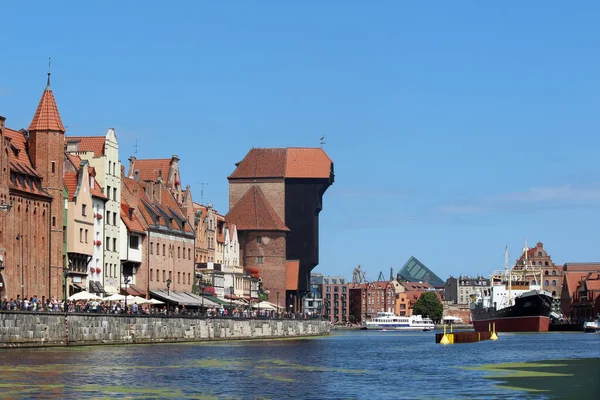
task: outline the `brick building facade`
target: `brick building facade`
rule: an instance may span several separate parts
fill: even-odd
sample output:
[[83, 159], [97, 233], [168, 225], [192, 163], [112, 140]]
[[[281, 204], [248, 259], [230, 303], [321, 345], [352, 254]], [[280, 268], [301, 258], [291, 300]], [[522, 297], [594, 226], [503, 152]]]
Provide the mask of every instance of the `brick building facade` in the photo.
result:
[[280, 293], [281, 306], [288, 311], [303, 311], [302, 297], [310, 291], [310, 272], [318, 263], [318, 217], [322, 207], [322, 196], [334, 180], [333, 163], [322, 149], [307, 148], [263, 149], [253, 148], [248, 153], [229, 177], [230, 199], [230, 210], [226, 217], [226, 221], [237, 225], [240, 245], [240, 256], [245, 267], [258, 267], [263, 281], [263, 287], [269, 291], [269, 302], [278, 301], [273, 294]]
[[56, 297], [61, 298], [63, 294], [63, 222], [65, 210], [63, 198], [63, 151], [65, 127], [62, 123], [50, 84], [50, 74], [48, 74], [48, 82], [28, 130], [16, 131], [5, 127], [5, 118], [0, 117], [0, 140], [2, 147], [0, 179], [0, 248], [2, 263], [0, 270], [0, 294], [8, 298], [20, 296]]

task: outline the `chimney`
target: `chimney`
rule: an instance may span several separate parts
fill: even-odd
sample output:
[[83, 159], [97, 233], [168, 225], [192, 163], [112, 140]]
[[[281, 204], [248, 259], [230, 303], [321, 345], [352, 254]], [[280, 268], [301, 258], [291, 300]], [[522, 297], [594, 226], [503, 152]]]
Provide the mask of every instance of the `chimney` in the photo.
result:
[[153, 191], [153, 199], [152, 197], [153, 202], [158, 203], [156, 204], [161, 204], [161, 194], [162, 186], [160, 182], [157, 182], [153, 183], [149, 183], [149, 185], [152, 185]]
[[131, 156], [129, 159], [130, 164], [129, 165], [129, 177], [131, 178], [133, 177], [134, 169], [136, 158], [135, 156]]

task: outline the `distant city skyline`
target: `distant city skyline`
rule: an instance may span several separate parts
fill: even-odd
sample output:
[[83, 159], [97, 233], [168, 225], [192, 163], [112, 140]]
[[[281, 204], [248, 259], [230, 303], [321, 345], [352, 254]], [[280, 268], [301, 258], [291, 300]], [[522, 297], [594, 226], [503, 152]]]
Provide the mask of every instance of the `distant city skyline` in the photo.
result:
[[443, 279], [462, 274], [486, 276], [504, 265], [504, 246], [509, 245], [511, 266], [518, 259], [526, 237], [531, 248], [540, 240], [555, 263], [599, 261], [600, 175], [594, 161], [597, 157], [600, 98], [599, 3], [585, 0], [574, 5], [554, 1], [526, 4], [468, 2], [425, 4], [385, 1], [376, 4], [352, 2], [253, 3], [217, 4], [183, 1], [167, 6], [162, 2], [40, 2], [4, 4], [0, 78], [0, 111], [10, 129], [28, 128], [45, 85], [48, 57], [52, 57], [52, 87], [68, 136], [105, 135], [109, 127], [116, 128], [122, 165], [132, 155], [145, 159], [179, 156], [183, 184], [192, 186], [194, 202], [200, 201], [203, 182], [204, 203], [212, 203], [221, 214], [228, 213], [228, 177], [251, 147], [319, 147], [324, 134], [323, 148], [335, 163], [335, 183], [325, 192], [320, 220], [320, 263], [314, 271], [351, 279], [353, 268], [361, 264], [370, 280], [397, 270], [413, 255]]

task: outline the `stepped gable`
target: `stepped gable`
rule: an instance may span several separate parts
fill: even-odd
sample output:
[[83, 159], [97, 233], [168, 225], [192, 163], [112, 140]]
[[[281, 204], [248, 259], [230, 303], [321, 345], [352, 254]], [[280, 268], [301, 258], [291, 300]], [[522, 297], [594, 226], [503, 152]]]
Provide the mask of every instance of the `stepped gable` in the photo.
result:
[[47, 86], [43, 93], [37, 109], [28, 130], [31, 131], [59, 131], [64, 133], [66, 130], [62, 122], [50, 84], [50, 74], [48, 74], [48, 81]]
[[253, 185], [241, 198], [228, 213], [225, 218], [228, 223], [236, 225], [239, 231], [247, 230], [270, 231], [290, 231], [276, 213], [265, 197], [261, 189], [257, 185]]
[[77, 142], [77, 152], [93, 152], [95, 156], [105, 155], [104, 154], [106, 137], [102, 136], [70, 136], [66, 138], [66, 142], [69, 143]]
[[329, 179], [332, 175], [332, 161], [321, 148], [252, 148], [238, 165], [234, 172], [227, 179], [262, 178], [308, 178]]

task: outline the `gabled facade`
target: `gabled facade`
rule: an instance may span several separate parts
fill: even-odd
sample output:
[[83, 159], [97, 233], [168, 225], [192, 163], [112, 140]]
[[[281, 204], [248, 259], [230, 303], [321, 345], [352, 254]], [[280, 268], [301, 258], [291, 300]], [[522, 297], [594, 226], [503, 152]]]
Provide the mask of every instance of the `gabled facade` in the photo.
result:
[[574, 294], [573, 301], [571, 305], [571, 312], [572, 320], [577, 322], [592, 321], [600, 314], [600, 272], [590, 272], [582, 280], [579, 284]]
[[562, 269], [560, 265], [555, 265], [550, 256], [545, 249], [542, 242], [537, 242], [536, 247], [525, 250], [517, 261], [514, 268], [518, 270], [522, 270], [526, 267], [534, 267], [541, 270], [543, 278], [541, 280], [530, 282], [533, 284], [537, 284], [541, 285], [542, 290], [546, 290], [556, 297], [560, 296], [562, 291], [563, 279]]
[[148, 250], [147, 239], [147, 229], [136, 214], [134, 208], [130, 207], [126, 200], [122, 197], [121, 202], [120, 225], [120, 251], [121, 269], [123, 277], [123, 284], [120, 291], [136, 296], [147, 296], [149, 289], [147, 283], [148, 275], [141, 271], [142, 263], [146, 257], [144, 257], [144, 249]]
[[104, 219], [103, 226], [104, 230], [103, 235], [99, 240], [102, 244], [103, 258], [103, 266], [99, 269], [103, 271], [104, 290], [110, 294], [119, 293], [120, 285], [122, 281], [120, 261], [120, 221], [121, 177], [121, 165], [119, 160], [118, 143], [114, 129], [110, 128], [105, 136], [70, 136], [66, 138], [65, 148], [67, 153], [72, 156], [76, 156], [88, 161], [95, 171], [95, 180], [102, 189], [106, 199], [104, 211], [102, 215]]
[[133, 156], [129, 158], [130, 165], [127, 177], [144, 182], [159, 182], [163, 183], [165, 187], [173, 196], [178, 205], [183, 206], [183, 194], [180, 174], [178, 166], [179, 158], [176, 154], [169, 159], [138, 159]]
[[310, 148], [288, 148], [262, 149], [252, 148], [228, 178], [230, 191], [229, 205], [230, 209], [225, 219], [229, 223], [236, 224], [240, 242], [240, 255], [244, 266], [259, 269], [264, 288], [270, 291], [269, 302], [277, 301], [273, 293], [285, 293], [285, 297], [279, 296], [286, 311], [302, 311], [302, 297], [310, 291], [310, 272], [318, 263], [318, 217], [322, 207], [322, 196], [334, 180], [333, 163], [322, 149]]

